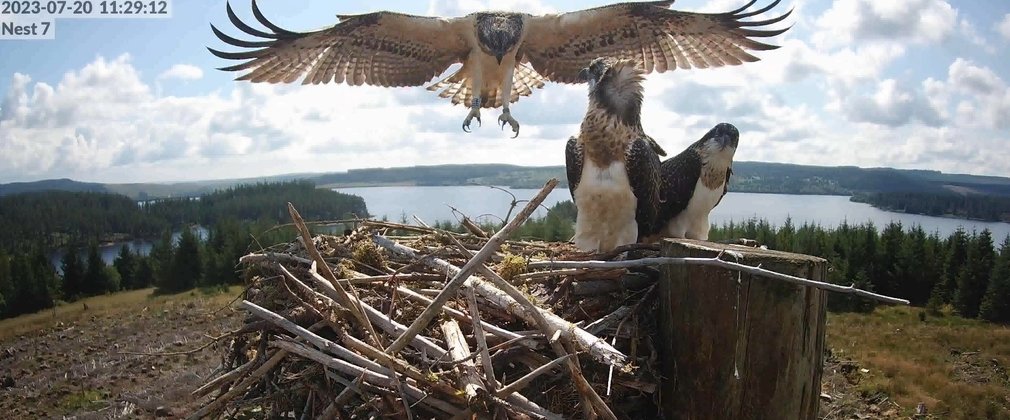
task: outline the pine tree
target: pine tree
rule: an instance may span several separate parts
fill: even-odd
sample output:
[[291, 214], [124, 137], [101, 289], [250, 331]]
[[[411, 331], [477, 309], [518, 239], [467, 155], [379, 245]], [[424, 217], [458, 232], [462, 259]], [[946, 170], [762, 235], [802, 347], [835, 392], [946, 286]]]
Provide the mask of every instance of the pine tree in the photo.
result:
[[136, 266], [134, 278], [134, 287], [138, 289], [148, 287], [154, 284], [154, 271], [152, 267], [151, 258], [146, 256], [141, 256], [136, 259]]
[[935, 285], [928, 273], [930, 261], [927, 255], [927, 237], [921, 226], [916, 226], [902, 239], [901, 248], [896, 260], [896, 275], [895, 279], [896, 293], [909, 299], [913, 305], [923, 305], [927, 303], [931, 291]]
[[171, 271], [175, 250], [173, 246], [172, 236], [170, 231], [165, 231], [158, 242], [153, 245], [147, 258], [146, 259], [151, 270], [151, 284], [157, 285], [160, 289], [164, 285], [170, 285], [172, 276]]
[[899, 291], [899, 283], [905, 275], [902, 271], [901, 250], [904, 234], [903, 228], [900, 222], [890, 222], [880, 234], [880, 246], [876, 255], [874, 255], [875, 260], [873, 281], [879, 293], [887, 295], [897, 295]]
[[190, 289], [196, 286], [201, 277], [202, 267], [199, 242], [191, 229], [183, 229], [179, 242], [178, 247], [174, 253], [170, 268], [168, 281], [159, 285], [159, 289], [165, 292], [176, 292]]
[[952, 302], [957, 288], [957, 279], [960, 272], [966, 261], [968, 244], [968, 238], [966, 232], [960, 227], [947, 239], [946, 252], [943, 269], [944, 275], [940, 284], [931, 299], [935, 301], [941, 305]]
[[90, 296], [101, 294], [106, 292], [106, 287], [108, 282], [105, 262], [102, 258], [97, 243], [93, 242], [89, 247], [83, 285], [83, 294]]
[[0, 248], [0, 318], [4, 318], [8, 316], [8, 312], [7, 303], [8, 299], [13, 297], [13, 287], [10, 269], [10, 257]]
[[113, 263], [114, 266], [119, 275], [120, 281], [120, 287], [124, 290], [131, 290], [139, 287], [135, 278], [135, 273], [137, 269], [137, 260], [127, 244], [123, 244], [120, 251]]
[[993, 268], [994, 253], [991, 234], [987, 229], [978, 234], [973, 236], [969, 245], [966, 257], [966, 261], [957, 278], [957, 288], [954, 299], [954, 305], [960, 315], [967, 318], [974, 318], [978, 316], [982, 300], [985, 294]]
[[84, 292], [83, 288], [84, 284], [85, 270], [75, 247], [68, 246], [61, 260], [61, 265], [63, 280], [63, 299], [70, 301], [74, 300], [81, 296]]
[[980, 309], [980, 317], [989, 321], [1005, 323], [1010, 323], [1010, 235], [1003, 240], [999, 255], [995, 263], [988, 287]]

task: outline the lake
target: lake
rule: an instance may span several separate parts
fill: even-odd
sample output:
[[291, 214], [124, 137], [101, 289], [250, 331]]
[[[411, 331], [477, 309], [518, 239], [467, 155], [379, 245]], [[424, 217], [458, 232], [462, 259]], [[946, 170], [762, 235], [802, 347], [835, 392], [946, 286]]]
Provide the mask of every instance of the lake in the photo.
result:
[[[864, 203], [852, 202], [845, 196], [799, 195], [737, 193], [730, 192], [714, 210], [711, 216], [711, 223], [721, 224], [731, 221], [740, 222], [755, 218], [764, 219], [775, 225], [782, 225], [790, 217], [796, 227], [806, 222], [832, 228], [846, 221], [852, 225], [871, 221], [880, 229], [892, 221], [898, 221], [907, 227], [920, 224], [927, 232], [938, 232], [943, 238], [962, 226], [968, 231], [989, 228], [997, 245], [1010, 233], [1010, 223], [995, 223], [907, 214], [883, 211]], [[338, 188], [334, 191], [362, 196], [369, 210], [376, 218], [387, 217], [390, 221], [411, 220], [414, 214], [429, 224], [445, 220], [457, 221], [449, 205], [472, 218], [482, 221], [493, 220], [506, 216], [512, 198], [504, 192], [484, 186], [458, 186], [436, 187], [397, 186], [389, 187]], [[543, 203], [549, 208], [558, 202], [572, 199], [566, 188], [556, 188]], [[533, 198], [539, 190], [530, 189], [507, 189], [520, 200]], [[542, 216], [547, 210], [540, 209], [535, 215]], [[521, 203], [513, 214], [523, 207]]]
[[[149, 254], [154, 242], [149, 240], [137, 239], [137, 240], [99, 244], [99, 252], [102, 258], [105, 263], [111, 265], [119, 253], [123, 245], [127, 245], [134, 254], [145, 255]], [[56, 270], [58, 274], [62, 274], [62, 265], [61, 261], [66, 251], [62, 249], [58, 249], [50, 252], [49, 257], [51, 263]], [[205, 228], [201, 226], [194, 226], [193, 231], [202, 241], [208, 237], [209, 231]], [[89, 250], [86, 246], [78, 249], [78, 254], [82, 261], [86, 260]], [[176, 244], [181, 236], [181, 231], [176, 231], [172, 233], [172, 242]]]

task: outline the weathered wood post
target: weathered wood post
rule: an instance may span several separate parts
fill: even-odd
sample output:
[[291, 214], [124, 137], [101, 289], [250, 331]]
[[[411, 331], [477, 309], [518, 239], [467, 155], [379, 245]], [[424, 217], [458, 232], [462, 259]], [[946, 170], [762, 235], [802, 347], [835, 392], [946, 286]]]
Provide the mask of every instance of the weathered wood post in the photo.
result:
[[[663, 364], [662, 406], [666, 419], [815, 419], [818, 412], [826, 313], [826, 291], [751, 276], [720, 268], [691, 265], [666, 265], [660, 284], [660, 351]], [[725, 253], [721, 258], [813, 280], [823, 280], [826, 275], [826, 261], [815, 257], [740, 246], [688, 240], [668, 240], [663, 243], [663, 257], [714, 257], [726, 249], [741, 259]]]

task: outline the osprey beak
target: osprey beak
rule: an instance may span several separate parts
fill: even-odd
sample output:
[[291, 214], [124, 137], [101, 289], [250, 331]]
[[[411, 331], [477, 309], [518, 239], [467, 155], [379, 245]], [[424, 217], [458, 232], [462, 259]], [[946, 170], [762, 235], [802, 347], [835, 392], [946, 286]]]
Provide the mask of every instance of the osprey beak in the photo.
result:
[[496, 53], [495, 56], [499, 65], [501, 65], [504, 55], [504, 53]]
[[579, 72], [578, 77], [579, 81], [584, 82], [588, 82], [589, 80], [589, 72], [588, 68], [584, 68]]

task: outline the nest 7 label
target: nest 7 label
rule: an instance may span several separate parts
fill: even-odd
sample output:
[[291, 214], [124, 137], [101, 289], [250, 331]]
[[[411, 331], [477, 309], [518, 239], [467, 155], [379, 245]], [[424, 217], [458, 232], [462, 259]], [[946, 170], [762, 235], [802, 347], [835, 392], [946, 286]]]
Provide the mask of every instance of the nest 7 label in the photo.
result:
[[0, 40], [38, 40], [55, 39], [55, 20], [51, 18], [39, 17], [18, 17], [11, 19], [10, 16], [0, 16]]

